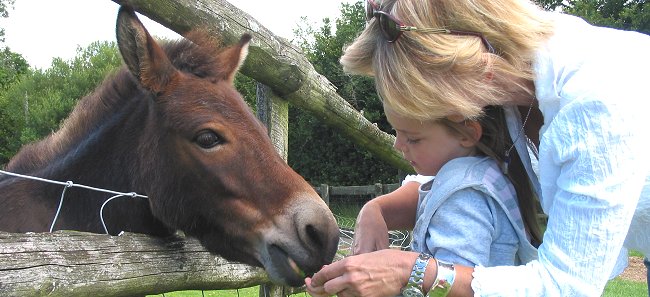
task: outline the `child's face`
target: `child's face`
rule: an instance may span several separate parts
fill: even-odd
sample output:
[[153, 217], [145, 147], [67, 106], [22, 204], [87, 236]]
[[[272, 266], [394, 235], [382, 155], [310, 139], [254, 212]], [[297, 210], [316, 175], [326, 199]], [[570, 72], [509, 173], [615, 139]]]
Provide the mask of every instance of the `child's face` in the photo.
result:
[[406, 118], [386, 110], [386, 115], [389, 122], [396, 132], [396, 139], [394, 145], [396, 149], [402, 152], [405, 158], [413, 167], [418, 174], [427, 175], [436, 175], [442, 166], [452, 159], [473, 154], [473, 142], [469, 142], [462, 137], [451, 133], [446, 126], [438, 122], [431, 121], [427, 122]]

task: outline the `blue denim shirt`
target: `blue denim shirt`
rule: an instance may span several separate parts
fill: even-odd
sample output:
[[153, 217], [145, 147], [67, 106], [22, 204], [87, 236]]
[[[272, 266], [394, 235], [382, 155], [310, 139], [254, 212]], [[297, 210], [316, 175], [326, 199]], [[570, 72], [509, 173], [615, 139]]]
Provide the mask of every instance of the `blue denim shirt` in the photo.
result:
[[412, 245], [413, 251], [426, 252], [439, 259], [472, 267], [478, 265], [486, 266], [517, 265], [536, 259], [537, 251], [530, 243], [526, 233], [517, 202], [514, 187], [500, 170], [498, 165], [493, 159], [486, 157], [464, 157], [453, 159], [444, 165], [433, 180], [421, 185]]

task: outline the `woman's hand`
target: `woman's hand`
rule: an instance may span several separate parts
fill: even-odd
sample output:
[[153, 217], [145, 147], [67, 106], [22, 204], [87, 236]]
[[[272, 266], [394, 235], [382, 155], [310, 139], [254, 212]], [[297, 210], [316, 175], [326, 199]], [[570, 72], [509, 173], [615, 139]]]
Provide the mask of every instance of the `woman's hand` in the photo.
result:
[[348, 257], [325, 266], [311, 278], [305, 278], [307, 292], [313, 297], [325, 297], [333, 295], [344, 297], [360, 296], [365, 297], [386, 297], [399, 295], [401, 289], [407, 282], [414, 262], [418, 254], [392, 249], [382, 250]]
[[352, 247], [352, 255], [356, 255], [375, 251], [388, 248], [389, 247], [388, 234], [388, 228], [379, 205], [371, 200], [363, 206], [357, 217], [354, 233], [354, 239]]

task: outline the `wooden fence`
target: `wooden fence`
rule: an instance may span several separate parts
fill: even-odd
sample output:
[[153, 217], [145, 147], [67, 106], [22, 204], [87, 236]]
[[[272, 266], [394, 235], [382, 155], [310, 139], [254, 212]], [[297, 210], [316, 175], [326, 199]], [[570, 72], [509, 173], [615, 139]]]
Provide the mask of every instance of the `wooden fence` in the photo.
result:
[[[263, 269], [227, 261], [209, 254], [195, 239], [179, 236], [168, 238], [158, 238], [137, 234], [113, 236], [67, 231], [53, 233], [21, 234], [0, 232], [0, 296], [137, 296], [189, 289], [232, 289], [261, 285], [260, 296], [281, 296], [301, 289], [271, 285]], [[288, 103], [307, 111], [380, 159], [403, 171], [409, 172], [413, 169], [392, 146], [395, 137], [380, 130], [361, 115], [345, 100], [338, 95], [334, 86], [325, 78], [316, 72], [301, 51], [284, 39], [275, 36], [250, 16], [224, 0], [112, 0], [119, 4], [129, 3], [138, 12], [181, 34], [193, 28], [201, 27], [220, 37], [226, 43], [235, 43], [244, 32], [253, 34], [248, 57], [240, 72], [258, 81], [258, 116], [266, 125], [276, 147], [282, 156], [287, 157]], [[325, 199], [348, 192], [357, 195], [386, 193], [388, 189], [374, 185], [367, 187], [316, 187]]]
[[325, 184], [315, 187], [315, 189], [324, 201], [329, 205], [331, 196], [344, 196], [348, 197], [361, 196], [365, 197], [366, 199], [370, 199], [393, 191], [399, 187], [399, 184], [378, 184], [363, 186], [332, 186]]
[[0, 232], [0, 296], [138, 296], [190, 289], [235, 289], [268, 283], [269, 279], [262, 269], [227, 261], [206, 251], [196, 239], [179, 236], [166, 238], [160, 238], [137, 234], [126, 234], [119, 236], [102, 235], [70, 231], [59, 231], [52, 233], [42, 233], [16, 234]]
[[[51, 233], [36, 233], [20, 234], [0, 232], [0, 296], [138, 296], [184, 290], [224, 290], [237, 289], [260, 285], [260, 296], [283, 296], [304, 291], [304, 289], [272, 285], [263, 269], [225, 260], [206, 251], [196, 239], [179, 234], [164, 238], [130, 233], [114, 236], [73, 231], [58, 231]], [[321, 185], [313, 188], [327, 201], [332, 197], [362, 197], [369, 199], [393, 191], [399, 184], [375, 184], [366, 186], [339, 186]]]

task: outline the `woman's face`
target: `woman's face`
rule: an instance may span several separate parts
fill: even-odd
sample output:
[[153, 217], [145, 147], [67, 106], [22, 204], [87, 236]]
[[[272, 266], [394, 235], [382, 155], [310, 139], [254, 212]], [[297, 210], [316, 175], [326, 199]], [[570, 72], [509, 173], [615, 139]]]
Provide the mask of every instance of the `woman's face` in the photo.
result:
[[386, 110], [386, 114], [388, 121], [396, 132], [395, 148], [403, 153], [404, 157], [413, 167], [418, 174], [427, 175], [436, 175], [442, 166], [452, 159], [473, 154], [473, 141], [469, 141], [463, 136], [452, 134], [446, 126], [438, 122], [430, 121], [426, 122], [422, 122], [418, 120], [406, 118]]

